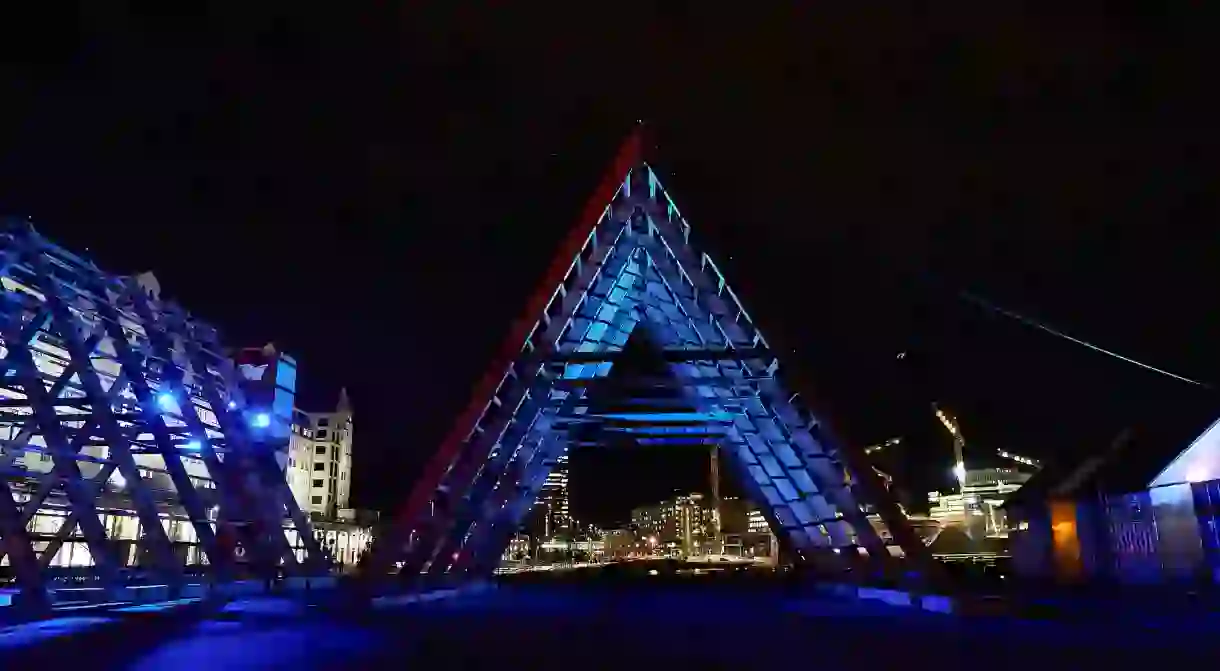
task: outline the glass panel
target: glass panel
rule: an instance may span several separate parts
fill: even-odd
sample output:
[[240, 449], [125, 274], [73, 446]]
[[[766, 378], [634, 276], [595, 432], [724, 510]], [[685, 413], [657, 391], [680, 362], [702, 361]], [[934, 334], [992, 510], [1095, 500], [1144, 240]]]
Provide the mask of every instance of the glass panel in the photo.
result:
[[791, 483], [791, 482], [786, 479], [775, 479], [775, 485], [786, 501], [795, 501], [801, 497]]

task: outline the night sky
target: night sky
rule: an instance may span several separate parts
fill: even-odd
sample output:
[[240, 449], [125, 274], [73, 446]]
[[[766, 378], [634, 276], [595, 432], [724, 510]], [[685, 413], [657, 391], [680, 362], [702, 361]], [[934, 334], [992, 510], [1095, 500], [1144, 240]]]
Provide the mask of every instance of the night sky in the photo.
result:
[[[0, 19], [0, 212], [32, 218], [43, 232], [117, 272], [155, 270], [166, 293], [219, 324], [233, 344], [275, 342], [300, 360], [302, 406], [324, 408], [348, 385], [357, 413], [357, 496], [361, 505], [388, 506], [407, 493], [413, 475], [445, 431], [626, 133], [642, 118], [654, 129], [661, 177], [770, 338], [782, 342], [842, 436], [859, 443], [909, 436], [904, 473], [917, 489], [945, 483], [952, 448], [927, 409], [934, 399], [958, 415], [968, 440], [981, 451], [998, 446], [1046, 459], [1100, 449], [1125, 426], [1174, 442], [1220, 411], [1216, 393], [1159, 376], [971, 306], [955, 296], [967, 289], [1111, 350], [1191, 378], [1219, 383], [1220, 231], [1215, 197], [1216, 111], [1207, 22], [1169, 10], [1033, 17], [975, 5], [908, 15], [878, 13], [758, 15], [687, 3], [599, 17], [583, 8], [418, 9], [422, 3], [256, 3], [191, 12], [178, 5], [140, 14], [125, 3], [94, 3], [82, 13]], [[577, 467], [578, 513], [608, 521], [634, 503], [621, 491], [642, 463], [620, 454]], [[631, 488], [642, 497], [699, 484], [703, 466], [691, 457], [651, 457], [655, 484]]]

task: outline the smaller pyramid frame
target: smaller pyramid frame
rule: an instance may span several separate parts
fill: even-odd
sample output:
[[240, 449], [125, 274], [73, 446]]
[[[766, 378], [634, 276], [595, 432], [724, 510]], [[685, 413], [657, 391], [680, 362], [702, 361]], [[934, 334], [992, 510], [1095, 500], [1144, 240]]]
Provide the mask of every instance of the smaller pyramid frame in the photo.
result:
[[590, 418], [589, 389], [608, 376], [632, 332], [641, 327], [657, 345], [692, 407], [724, 421], [717, 427], [722, 460], [761, 510], [784, 550], [796, 561], [843, 563], [869, 560], [891, 566], [896, 555], [922, 564], [931, 557], [861, 450], [840, 444], [780, 375], [779, 359], [711, 257], [691, 246], [691, 228], [644, 157], [645, 133], [641, 126], [626, 140], [579, 222], [565, 242], [522, 319], [510, 333], [502, 355], [476, 387], [471, 402], [376, 545], [369, 568], [374, 575], [399, 569], [402, 576], [457, 574], [479, 577], [493, 573], [511, 536], [519, 529], [551, 470], [573, 441], [568, 431]]

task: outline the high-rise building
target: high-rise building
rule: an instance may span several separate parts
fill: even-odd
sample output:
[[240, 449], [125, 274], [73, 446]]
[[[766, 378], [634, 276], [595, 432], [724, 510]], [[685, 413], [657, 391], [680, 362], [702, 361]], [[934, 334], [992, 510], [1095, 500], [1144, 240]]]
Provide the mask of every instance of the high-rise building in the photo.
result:
[[544, 538], [550, 538], [558, 534], [572, 533], [572, 519], [570, 513], [569, 484], [569, 456], [565, 454], [558, 457], [555, 467], [547, 476], [535, 504], [541, 517], [542, 528], [537, 530]]
[[350, 506], [352, 456], [353, 414], [346, 390], [342, 390], [335, 410], [327, 412], [294, 411], [287, 474], [289, 484], [301, 507], [315, 519], [350, 519], [355, 515]]
[[311, 518], [317, 539], [336, 562], [350, 567], [356, 564], [371, 543], [371, 528], [376, 516], [369, 511], [358, 511], [351, 507], [350, 497], [352, 477], [353, 411], [346, 390], [341, 390], [335, 409], [327, 412], [310, 412], [294, 409], [286, 472], [286, 479], [299, 505]]

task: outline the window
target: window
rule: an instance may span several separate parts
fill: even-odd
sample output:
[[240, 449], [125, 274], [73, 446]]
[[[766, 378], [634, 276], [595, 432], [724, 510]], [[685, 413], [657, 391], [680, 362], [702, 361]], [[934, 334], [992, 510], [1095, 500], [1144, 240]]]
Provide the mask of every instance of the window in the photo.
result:
[[312, 487], [322, 487], [324, 483], [324, 481], [320, 479], [315, 479], [313, 480], [312, 481]]
[[329, 426], [329, 418], [323, 417], [318, 419], [317, 425], [320, 427], [325, 427]]
[[323, 463], [315, 463], [313, 469], [315, 472], [320, 471], [325, 471], [325, 464]]
[[320, 455], [326, 455], [326, 446], [322, 445], [320, 446], [316, 446], [315, 450], [315, 454]]
[[321, 439], [326, 439], [328, 432], [326, 429], [319, 429], [316, 434], [316, 438]]
[[311, 502], [314, 505], [318, 505], [322, 504], [322, 501], [323, 497], [321, 496], [316, 496], [312, 497]]

